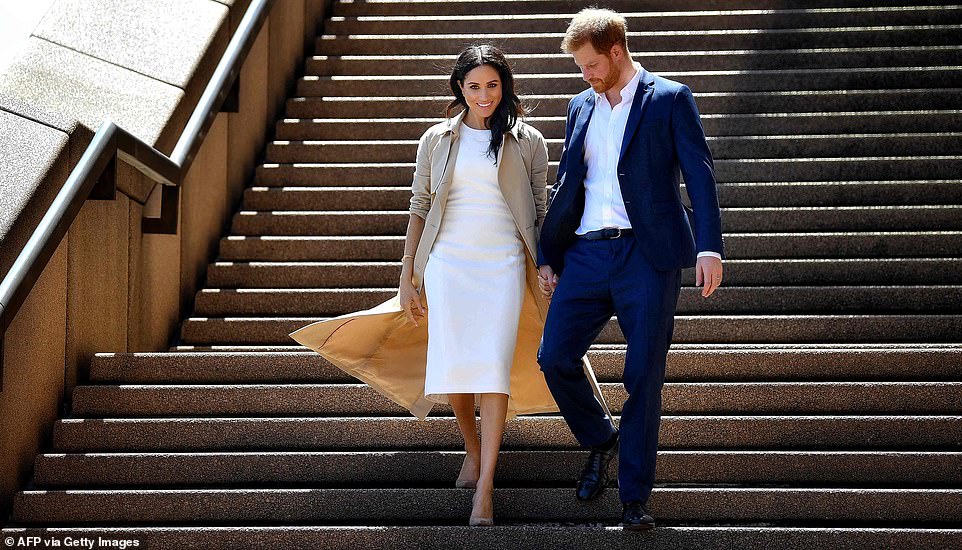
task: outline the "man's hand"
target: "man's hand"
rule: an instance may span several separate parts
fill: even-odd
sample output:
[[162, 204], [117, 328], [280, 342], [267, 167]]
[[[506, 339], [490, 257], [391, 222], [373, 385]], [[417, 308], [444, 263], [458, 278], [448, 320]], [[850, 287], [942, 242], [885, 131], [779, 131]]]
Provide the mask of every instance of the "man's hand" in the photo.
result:
[[553, 271], [550, 265], [546, 265], [538, 266], [539, 274], [538, 279], [540, 288], [545, 297], [550, 301], [554, 291], [558, 284], [559, 278]]
[[703, 286], [702, 296], [706, 298], [710, 296], [721, 284], [722, 280], [723, 268], [721, 260], [712, 256], [703, 256], [698, 258], [695, 268], [696, 278], [696, 286]]

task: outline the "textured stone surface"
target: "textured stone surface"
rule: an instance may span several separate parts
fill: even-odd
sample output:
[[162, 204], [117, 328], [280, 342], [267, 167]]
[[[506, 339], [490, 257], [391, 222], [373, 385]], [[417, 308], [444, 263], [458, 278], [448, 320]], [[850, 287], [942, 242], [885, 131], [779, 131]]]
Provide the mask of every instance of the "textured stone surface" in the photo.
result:
[[[233, 211], [255, 170], [271, 121], [267, 118], [268, 100], [268, 92], [263, 84], [269, 77], [269, 26], [264, 24], [249, 51], [236, 81], [239, 97], [244, 107], [236, 113], [228, 113], [228, 160], [227, 164], [229, 195], [228, 211]], [[239, 24], [243, 14], [238, 8], [245, 7], [249, 0], [235, 2], [231, 10], [231, 22], [232, 28]]]
[[[393, 525], [401, 522], [460, 523], [470, 511], [472, 491], [453, 489], [214, 489], [206, 490], [52, 491], [24, 491], [17, 495], [13, 517], [20, 522], [75, 522], [92, 524], [109, 520], [153, 524], [168, 522], [322, 522], [344, 524]], [[839, 526], [860, 522], [889, 521], [945, 523], [962, 521], [962, 491], [950, 489], [839, 489], [666, 487], [653, 490], [650, 503], [652, 514], [669, 523], [698, 520], [716, 522], [820, 521]], [[620, 509], [618, 498], [611, 490], [595, 502], [587, 503], [573, 499], [571, 489], [496, 489], [495, 504], [502, 520], [515, 521], [612, 521]]]
[[[879, 180], [851, 181], [775, 182], [758, 184], [737, 182], [718, 185], [719, 200], [725, 205], [745, 207], [756, 206], [830, 206], [881, 205], [962, 204], [962, 189], [955, 180], [920, 180], [916, 179], [896, 180]], [[823, 233], [819, 235], [832, 235]]]
[[[65, 167], [68, 160], [68, 136], [64, 133], [34, 121], [0, 110], [0, 166], [4, 167], [0, 174], [0, 242], [7, 242], [6, 237], [13, 226], [32, 200], [42, 202], [31, 207], [30, 217], [33, 222], [30, 226], [35, 225], [55, 195], [49, 188], [54, 188], [65, 179]], [[19, 220], [21, 224], [31, 220]], [[22, 246], [26, 241], [14, 244]]]
[[[722, 185], [734, 183], [756, 183], [917, 180], [920, 173], [926, 174], [929, 179], [951, 181], [962, 171], [962, 156], [928, 157], [873, 157], [785, 159], [777, 158], [720, 159], [714, 162], [717, 182]], [[375, 163], [373, 158], [367, 158], [361, 163], [314, 163], [264, 164], [257, 169], [257, 180], [260, 185], [349, 186], [409, 186], [414, 167], [413, 162]], [[549, 161], [548, 181], [554, 181], [557, 174], [557, 161]]]
[[[864, 26], [936, 24], [960, 23], [962, 15], [957, 7], [939, 8], [920, 6], [914, 9], [886, 8], [827, 9], [805, 12], [788, 12], [776, 9], [754, 12], [709, 11], [699, 12], [670, 11], [666, 12], [631, 10], [626, 16], [628, 29], [651, 31], [670, 30], [710, 30], [755, 28], [764, 29], [845, 26], [851, 23], [853, 15], [857, 15]], [[439, 22], [443, 23], [446, 31], [452, 33], [525, 33], [536, 27], [540, 32], [565, 32], [574, 10], [570, 8], [561, 13], [520, 14], [507, 17], [500, 15], [369, 16], [360, 18], [335, 18], [324, 30], [330, 34], [429, 34], [435, 32]]]
[[[700, 70], [709, 67], [713, 70], [780, 69], [866, 67], [895, 67], [956, 64], [957, 58], [956, 48], [952, 46], [912, 46], [895, 49], [883, 47], [871, 48], [839, 48], [828, 50], [812, 47], [789, 50], [768, 50], [760, 49], [680, 52], [663, 52], [643, 51], [638, 54], [646, 69], [654, 72]], [[409, 55], [387, 54], [366, 56], [332, 55], [320, 51], [305, 60], [305, 75], [333, 75], [429, 74], [433, 71], [444, 72], [453, 65], [456, 55], [452, 53], [429, 55]], [[575, 69], [569, 55], [555, 51], [534, 53], [513, 53], [509, 59], [513, 71], [519, 73], [566, 73]], [[911, 16], [915, 13], [899, 10], [898, 14]]]
[[[681, 33], [670, 33], [655, 31], [628, 31], [628, 48], [632, 51], [724, 50], [731, 49], [786, 49], [810, 47], [813, 42], [823, 47], [910, 46], [941, 45], [953, 39], [959, 28], [955, 24], [943, 26], [889, 27], [880, 29], [849, 27], [806, 29], [745, 29], [727, 32], [709, 31], [693, 31]], [[426, 35], [396, 35], [388, 37], [373, 35], [325, 35], [318, 37], [316, 48], [329, 54], [383, 54], [387, 53], [436, 54], [460, 51], [465, 45], [479, 39], [497, 40], [507, 51], [519, 53], [557, 51], [564, 33], [559, 32], [517, 35], [498, 33], [483, 35], [472, 34]]]
[[[450, 487], [458, 474], [465, 455], [462, 451], [336, 452], [295, 452], [131, 453], [46, 454], [37, 457], [35, 480], [36, 486], [51, 489], [62, 487], [201, 487], [213, 484], [289, 484], [297, 486], [349, 487], [363, 485], [375, 487]], [[847, 451], [712, 451], [660, 451], [658, 458], [658, 483], [779, 483], [802, 484], [867, 482], [885, 486], [910, 484], [957, 483], [962, 479], [962, 453]], [[505, 451], [499, 458], [496, 484], [500, 487], [529, 486], [533, 483], [561, 487], [570, 486], [579, 475], [586, 451]]]
[[[832, 90], [846, 87], [887, 89], [898, 88], [910, 77], [918, 87], [954, 87], [962, 80], [962, 67], [922, 67], [900, 68], [821, 68], [786, 70], [690, 71], [669, 70], [658, 73], [665, 78], [684, 82], [694, 90], [704, 93], [722, 92], [785, 91], [796, 90], [803, 87], [810, 90]], [[297, 94], [303, 96], [359, 96], [386, 95], [401, 81], [410, 95], [431, 95], [450, 96], [447, 73], [412, 76], [402, 79], [397, 76], [307, 76], [298, 81]], [[568, 69], [561, 74], [515, 74], [517, 88], [531, 94], [557, 94], [574, 95], [587, 88], [582, 78]]]
[[[829, 286], [725, 287], [709, 300], [701, 298], [699, 288], [687, 287], [682, 290], [676, 312], [681, 315], [704, 314], [784, 314], [789, 313], [855, 314], [878, 313], [954, 313], [962, 299], [962, 286], [926, 286]], [[335, 316], [373, 307], [397, 294], [397, 288], [379, 289], [204, 289], [195, 296], [195, 317], [230, 317], [263, 315], [306, 316]]]
[[[962, 284], [962, 258], [884, 258], [869, 262], [859, 259], [840, 259], [727, 260], [725, 266], [725, 284], [731, 286], [748, 286], [836, 284], [846, 285], [856, 281], [863, 284]], [[208, 281], [211, 286], [222, 288], [300, 288], [391, 287], [396, 285], [400, 272], [400, 262], [214, 262], [208, 268]], [[691, 287], [694, 283], [694, 274], [687, 270], [682, 273], [682, 284]]]
[[[841, 133], [931, 132], [935, 131], [956, 132], [962, 129], [962, 113], [947, 111], [896, 112], [865, 113], [819, 113], [723, 114], [703, 115], [702, 120], [707, 136], [830, 134]], [[409, 119], [358, 118], [284, 119], [276, 124], [276, 140], [417, 140], [426, 129], [437, 122], [436, 118], [416, 117]], [[540, 116], [536, 110], [524, 120], [538, 129], [548, 139], [564, 138], [564, 116]]]
[[[429, 417], [425, 422], [412, 418], [358, 417], [208, 418], [170, 418], [62, 419], [55, 424], [53, 446], [57, 452], [230, 450], [285, 449], [312, 450], [386, 450], [415, 449], [450, 450], [463, 448], [463, 441], [454, 419]], [[665, 415], [661, 423], [660, 447], [666, 449], [819, 449], [930, 449], [934, 447], [954, 451], [962, 450], [962, 416], [941, 415], [875, 415], [677, 416]], [[561, 417], [534, 416], [520, 418], [507, 423], [504, 441], [504, 449], [571, 449], [577, 444]]]
[[[777, 159], [807, 157], [823, 158], [884, 156], [894, 150], [899, 150], [902, 156], [933, 155], [960, 155], [962, 133], [922, 133], [921, 134], [857, 136], [821, 135], [803, 136], [788, 135], [770, 136], [733, 136], [709, 137], [707, 141], [716, 160], [733, 159]], [[318, 141], [276, 141], [268, 145], [267, 161], [273, 163], [364, 163], [376, 159], [382, 162], [406, 162], [416, 158], [417, 140], [361, 140], [322, 140]], [[563, 148], [563, 137], [547, 139], [549, 158], [559, 159]]]
[[[73, 413], [77, 416], [90, 417], [265, 416], [408, 416], [407, 411], [364, 384], [250, 384], [244, 385], [168, 385], [78, 386], [73, 393]], [[665, 414], [722, 414], [736, 411], [743, 414], [828, 414], [879, 413], [949, 414], [962, 409], [962, 382], [749, 382], [685, 383], [669, 382], [664, 388], [662, 409]], [[621, 384], [607, 383], [601, 387], [613, 413], [620, 413], [628, 395]], [[450, 406], [440, 406], [435, 409], [437, 415], [453, 416]]]
[[[900, 345], [888, 343], [879, 345], [849, 345], [843, 348], [813, 345], [787, 346], [753, 345], [713, 347], [674, 346], [668, 355], [666, 376], [668, 381], [836, 380], [840, 381], [933, 380], [951, 381], [962, 377], [962, 347]], [[301, 351], [281, 353], [232, 352], [113, 354], [98, 354], [91, 363], [92, 381], [107, 383], [205, 383], [286, 382], [326, 383], [354, 381], [315, 353], [301, 347]], [[600, 381], [611, 382], [620, 380], [626, 349], [622, 346], [594, 346], [588, 353]]]
[[[812, 207], [777, 207], [721, 208], [724, 231], [735, 233], [756, 232], [868, 232], [891, 231], [962, 231], [962, 205], [928, 206]], [[343, 211], [258, 211], [242, 210], [234, 216], [231, 230], [233, 234], [245, 236], [310, 236], [317, 235], [340, 236], [379, 236], [390, 235], [403, 236], [410, 217], [408, 210], [354, 210]]]
[[[904, 90], [831, 90], [818, 91], [802, 90], [787, 92], [729, 92], [701, 93], [695, 89], [694, 96], [701, 115], [725, 113], [733, 114], [803, 112], [843, 112], [873, 110], [891, 110], [896, 103], [900, 110], [926, 110], [937, 104], [942, 109], [958, 108], [962, 103], [962, 96], [949, 89], [908, 89]], [[296, 118], [357, 117], [359, 111], [368, 117], [394, 117], [403, 116], [426, 117], [440, 117], [449, 99], [441, 97], [407, 97], [400, 104], [394, 96], [369, 98], [337, 97], [316, 98], [296, 97], [288, 100], [286, 116]], [[564, 114], [570, 97], [565, 95], [542, 95], [532, 94], [525, 97], [537, 105], [539, 115], [546, 113]]]
[[[962, 231], [829, 232], [817, 233], [807, 231], [795, 233], [730, 233], [725, 235], [726, 257], [731, 260], [762, 259], [879, 258], [883, 257], [906, 258], [926, 258], [949, 257], [957, 250], [962, 250]], [[272, 261], [285, 262], [308, 261], [394, 261], [403, 254], [403, 240], [401, 236], [358, 237], [354, 236], [329, 237], [317, 236], [233, 236], [220, 239], [219, 258], [224, 261]], [[405, 189], [405, 201], [411, 192]]]
[[28, 46], [14, 62], [0, 81], [0, 94], [10, 95], [49, 111], [70, 113], [91, 129], [97, 129], [105, 118], [109, 118], [147, 143], [155, 143], [183, 96], [183, 92], [175, 87], [37, 38], [31, 38]]
[[[850, 342], [911, 342], [919, 340], [930, 342], [955, 342], [962, 331], [962, 315], [926, 313], [922, 315], [909, 314], [903, 315], [870, 314], [856, 315], [675, 315], [673, 343], [797, 343], [820, 342], [842, 344]], [[191, 317], [184, 321], [181, 334], [185, 344], [285, 344], [290, 342], [289, 334], [300, 327], [321, 319], [316, 317], [241, 317], [211, 318]], [[611, 319], [594, 342], [602, 344], [624, 344], [625, 340], [615, 318]]]
[[[520, 524], [488, 529], [455, 526], [335, 527], [312, 526], [80, 528], [51, 528], [44, 531], [52, 535], [69, 535], [75, 537], [145, 537], [149, 548], [157, 550], [203, 549], [208, 550], [244, 548], [263, 550], [300, 547], [341, 549], [398, 547], [432, 549], [449, 549], [453, 539], [467, 547], [482, 548], [510, 547], [528, 550], [541, 550], [545, 548], [595, 549], [599, 547], [630, 550], [665, 550], [714, 548], [803, 548], [813, 550], [863, 550], [870, 548], [912, 547], [921, 550], [939, 550], [958, 545], [962, 540], [962, 530], [955, 529], [883, 528], [857, 529], [847, 528], [666, 526], [646, 534], [626, 532], [619, 527], [594, 525]], [[21, 528], [2, 529], [3, 536], [29, 535], [36, 531]]]
[[349, 261], [353, 260], [368, 261], [391, 261], [399, 258], [403, 251], [403, 238], [398, 236], [378, 237], [272, 237], [250, 236], [228, 236], [220, 240], [219, 258], [227, 261], [240, 260], [252, 260], [269, 261], [280, 257], [287, 261], [325, 261]]
[[221, 4], [207, 0], [58, 0], [51, 8], [34, 32], [35, 36], [70, 49], [184, 89], [187, 85], [227, 17], [228, 9]]

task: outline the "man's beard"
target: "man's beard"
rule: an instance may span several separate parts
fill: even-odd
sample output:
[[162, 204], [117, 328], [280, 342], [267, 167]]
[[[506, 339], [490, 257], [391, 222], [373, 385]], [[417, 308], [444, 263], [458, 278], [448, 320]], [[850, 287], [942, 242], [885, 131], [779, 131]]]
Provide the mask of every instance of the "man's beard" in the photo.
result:
[[592, 87], [593, 91], [600, 94], [606, 92], [614, 86], [620, 79], [620, 73], [615, 65], [612, 61], [611, 65], [611, 69], [604, 79], [598, 82], [593, 82], [589, 83]]

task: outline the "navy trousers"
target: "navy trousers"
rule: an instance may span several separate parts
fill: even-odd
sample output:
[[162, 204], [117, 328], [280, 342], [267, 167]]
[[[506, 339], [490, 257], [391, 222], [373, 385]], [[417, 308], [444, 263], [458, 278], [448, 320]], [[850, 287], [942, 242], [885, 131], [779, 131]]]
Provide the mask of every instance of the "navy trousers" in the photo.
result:
[[537, 360], [561, 412], [579, 443], [586, 447], [600, 445], [610, 438], [615, 430], [593, 393], [582, 367], [581, 358], [614, 314], [627, 341], [623, 381], [628, 397], [623, 406], [620, 424], [620, 445], [618, 474], [620, 498], [624, 502], [636, 500], [647, 501], [653, 487], [661, 411], [661, 390], [664, 382], [666, 358], [672, 335], [674, 314], [680, 289], [680, 270], [657, 271], [639, 250], [634, 235], [617, 239], [592, 241], [578, 238], [565, 254], [565, 267], [550, 304]]

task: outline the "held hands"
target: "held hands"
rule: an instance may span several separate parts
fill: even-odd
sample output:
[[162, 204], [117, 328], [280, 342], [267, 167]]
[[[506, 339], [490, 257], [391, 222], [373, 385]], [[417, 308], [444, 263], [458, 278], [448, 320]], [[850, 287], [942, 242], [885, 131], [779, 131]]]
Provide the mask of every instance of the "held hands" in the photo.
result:
[[539, 274], [538, 278], [539, 282], [539, 286], [544, 296], [550, 301], [557, 286], [560, 278], [554, 273], [550, 265], [546, 265], [538, 266]]
[[723, 269], [721, 260], [712, 256], [703, 256], [698, 258], [695, 268], [696, 280], [696, 286], [703, 286], [701, 295], [706, 298], [710, 296], [721, 284], [722, 280]]
[[420, 295], [410, 279], [402, 280], [399, 286], [399, 296], [400, 304], [408, 320], [419, 327], [419, 321], [424, 317], [426, 310], [421, 301]]

